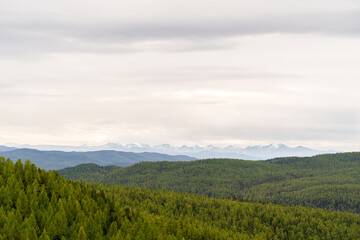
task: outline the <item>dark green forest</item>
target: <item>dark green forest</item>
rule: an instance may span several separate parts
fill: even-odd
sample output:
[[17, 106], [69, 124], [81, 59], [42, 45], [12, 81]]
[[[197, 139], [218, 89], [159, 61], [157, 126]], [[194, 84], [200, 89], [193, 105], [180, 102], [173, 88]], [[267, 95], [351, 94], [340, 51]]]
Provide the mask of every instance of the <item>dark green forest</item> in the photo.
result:
[[360, 213], [360, 152], [349, 153], [327, 154], [310, 157], [295, 157], [281, 158], [264, 161], [250, 161], [230, 159], [212, 159], [187, 162], [142, 162], [126, 168], [116, 167], [103, 167], [92, 164], [86, 164], [71, 168], [60, 170], [59, 173], [67, 178], [74, 179], [81, 179], [88, 182], [97, 182], [115, 185], [140, 186], [155, 189], [162, 189], [199, 194], [211, 197], [229, 198], [248, 201], [252, 201], [265, 203], [269, 202], [284, 205], [316, 207], [325, 209], [346, 211]]
[[[47, 171], [38, 168], [28, 160], [23, 163], [19, 160], [15, 163], [8, 159], [0, 158], [0, 239], [80, 239], [224, 239], [355, 239], [360, 237], [360, 215], [351, 213], [318, 209], [236, 201], [228, 199], [220, 199], [186, 193], [177, 193], [164, 190], [154, 190], [136, 187], [115, 186], [85, 183], [81, 181], [68, 180], [61, 176], [55, 171]], [[105, 167], [104, 171], [113, 171]]]

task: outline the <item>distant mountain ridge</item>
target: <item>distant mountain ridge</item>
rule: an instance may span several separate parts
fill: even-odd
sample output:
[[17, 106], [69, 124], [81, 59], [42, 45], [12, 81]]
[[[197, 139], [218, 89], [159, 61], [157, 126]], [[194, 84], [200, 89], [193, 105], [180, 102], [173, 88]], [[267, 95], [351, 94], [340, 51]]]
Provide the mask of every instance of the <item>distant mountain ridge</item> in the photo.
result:
[[18, 149], [15, 147], [10, 147], [4, 146], [0, 146], [0, 152], [10, 151], [13, 150]]
[[148, 161], [187, 161], [196, 160], [196, 158], [182, 155], [171, 155], [156, 153], [145, 152], [141, 153], [125, 152], [109, 150], [82, 152], [47, 151], [42, 151], [34, 149], [26, 149], [17, 149], [8, 151], [0, 152], [0, 156], [12, 159], [20, 159], [24, 160], [29, 159], [39, 167], [44, 168], [48, 170], [53, 169], [57, 170], [63, 168], [75, 166], [79, 164], [90, 163], [94, 163], [102, 166], [113, 165], [124, 167], [132, 165], [139, 162]]
[[104, 145], [94, 146], [83, 145], [79, 146], [67, 146], [45, 145], [14, 145], [15, 147], [26, 148], [49, 151], [50, 150], [55, 150], [68, 152], [71, 151], [79, 151], [84, 152], [89, 151], [112, 150], [138, 153], [145, 152], [153, 152], [171, 155], [185, 155], [199, 159], [214, 158], [232, 158], [248, 160], [264, 160], [279, 157], [297, 156], [299, 157], [312, 156], [327, 153], [334, 153], [336, 152], [331, 150], [327, 151], [321, 151], [301, 146], [294, 147], [290, 147], [284, 144], [273, 144], [262, 146], [256, 146], [240, 147], [234, 146], [220, 147], [211, 145], [200, 147], [202, 146], [175, 146], [168, 144], [155, 145], [153, 146], [145, 144], [125, 144], [125, 145], [114, 143], [108, 143]]

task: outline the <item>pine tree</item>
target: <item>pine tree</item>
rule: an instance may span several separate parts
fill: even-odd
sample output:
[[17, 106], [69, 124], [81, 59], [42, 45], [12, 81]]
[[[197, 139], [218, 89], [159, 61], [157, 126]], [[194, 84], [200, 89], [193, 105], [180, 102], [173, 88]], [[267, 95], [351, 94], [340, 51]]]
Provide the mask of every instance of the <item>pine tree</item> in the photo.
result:
[[118, 226], [116, 222], [115, 221], [111, 223], [108, 233], [108, 236], [111, 237], [116, 236], [118, 230]]
[[50, 240], [50, 239], [45, 229], [45, 227], [40, 237], [39, 236], [39, 240]]
[[81, 226], [78, 232], [77, 239], [78, 240], [87, 240], [87, 236], [85, 232], [83, 227]]

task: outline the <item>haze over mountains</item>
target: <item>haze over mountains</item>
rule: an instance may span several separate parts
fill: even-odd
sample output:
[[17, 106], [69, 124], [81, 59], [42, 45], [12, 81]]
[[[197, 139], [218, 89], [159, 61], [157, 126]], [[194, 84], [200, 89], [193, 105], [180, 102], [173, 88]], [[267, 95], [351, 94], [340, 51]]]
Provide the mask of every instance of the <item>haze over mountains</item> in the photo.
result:
[[[309, 156], [326, 153], [334, 153], [336, 152], [331, 150], [325, 151], [321, 151], [301, 146], [294, 147], [290, 147], [284, 144], [273, 144], [262, 146], [256, 146], [240, 147], [234, 146], [220, 147], [211, 145], [205, 146], [175, 146], [168, 144], [155, 145], [153, 146], [146, 144], [126, 144], [108, 143], [104, 145], [94, 146], [83, 145], [79, 146], [38, 145], [27, 145], [11, 144], [11, 147], [35, 149], [45, 151], [63, 151], [68, 152], [72, 151], [81, 152], [93, 151], [110, 150], [139, 153], [146, 152], [153, 152], [171, 155], [185, 155], [199, 159], [214, 158], [232, 158], [248, 160], [264, 160], [279, 157], [296, 156], [300, 157]], [[7, 151], [5, 149], [0, 148], [0, 151]], [[15, 148], [9, 148], [9, 150], [13, 150]]]
[[10, 151], [13, 150], [18, 149], [15, 147], [10, 147], [4, 146], [0, 146], [0, 152]]
[[20, 148], [22, 149], [18, 149], [0, 152], [0, 156], [7, 158], [14, 159], [30, 160], [38, 166], [47, 170], [54, 169], [58, 170], [67, 167], [75, 166], [79, 164], [88, 163], [94, 163], [102, 166], [113, 165], [124, 167], [132, 165], [139, 162], [148, 161], [187, 161], [196, 160], [196, 158], [183, 155], [169, 155], [165, 154], [144, 152], [140, 153], [126, 152], [110, 150], [79, 152], [49, 151], [41, 151], [33, 149]]

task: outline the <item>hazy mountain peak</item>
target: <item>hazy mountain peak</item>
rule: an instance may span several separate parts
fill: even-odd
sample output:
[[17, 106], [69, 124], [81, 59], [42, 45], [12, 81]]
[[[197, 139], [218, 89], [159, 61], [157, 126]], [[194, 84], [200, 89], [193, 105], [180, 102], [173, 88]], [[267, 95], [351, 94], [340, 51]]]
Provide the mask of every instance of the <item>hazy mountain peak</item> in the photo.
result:
[[[264, 147], [269, 148], [276, 149], [283, 148], [287, 148], [289, 147], [284, 144], [280, 143], [274, 143], [276, 144], [272, 144], [264, 146]], [[262, 147], [260, 146], [259, 146], [260, 148]]]
[[[195, 145], [193, 146], [184, 145], [180, 146], [176, 146], [168, 144], [162, 144], [150, 146], [146, 144], [132, 143], [128, 144], [109, 143], [99, 146], [89, 146], [85, 145], [77, 146], [65, 146], [43, 145], [17, 145], [18, 148], [29, 148], [41, 150], [75, 151], [88, 151], [111, 150], [131, 152], [139, 153], [142, 152], [154, 152], [173, 155], [185, 155], [197, 158], [235, 158], [249, 160], [264, 160], [278, 157], [295, 156], [311, 156], [323, 153], [334, 153], [334, 151], [320, 151], [301, 146], [294, 147], [290, 147], [282, 143], [277, 143], [261, 146], [260, 145], [244, 147], [234, 146], [229, 146], [221, 147], [212, 145], [202, 146]], [[8, 148], [4, 147], [3, 151], [15, 148]]]

